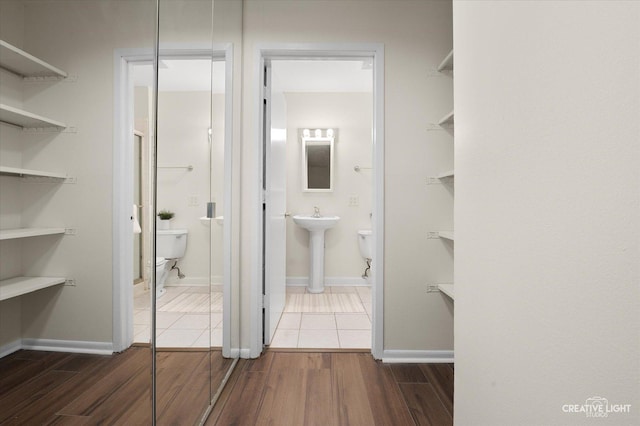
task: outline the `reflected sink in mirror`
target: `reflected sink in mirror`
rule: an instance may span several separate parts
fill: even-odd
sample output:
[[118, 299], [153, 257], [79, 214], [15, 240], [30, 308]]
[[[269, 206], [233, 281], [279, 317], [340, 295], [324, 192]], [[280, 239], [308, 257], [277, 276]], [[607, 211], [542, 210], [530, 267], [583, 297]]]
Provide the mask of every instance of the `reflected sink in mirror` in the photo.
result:
[[322, 293], [324, 289], [324, 239], [325, 231], [336, 225], [341, 218], [337, 216], [294, 215], [293, 220], [299, 226], [309, 231], [310, 236], [309, 243], [310, 256], [309, 263], [309, 275], [307, 291], [311, 293]]
[[329, 229], [336, 225], [341, 217], [335, 216], [325, 216], [315, 217], [311, 215], [294, 215], [293, 218], [294, 222], [299, 226], [310, 231], [317, 231]]

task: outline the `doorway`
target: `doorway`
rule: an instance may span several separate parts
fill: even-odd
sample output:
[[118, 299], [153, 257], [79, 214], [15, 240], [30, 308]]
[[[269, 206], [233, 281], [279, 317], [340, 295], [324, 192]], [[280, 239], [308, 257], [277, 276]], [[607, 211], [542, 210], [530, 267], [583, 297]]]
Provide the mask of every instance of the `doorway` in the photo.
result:
[[[252, 349], [256, 357], [265, 345], [311, 349], [354, 349], [371, 350], [374, 355], [382, 353], [382, 262], [374, 262], [370, 271], [358, 248], [358, 229], [373, 230], [374, 259], [382, 259], [383, 172], [382, 75], [383, 51], [380, 45], [353, 46], [287, 46], [283, 48], [258, 49], [256, 60], [260, 65], [258, 76], [260, 83], [259, 107], [260, 127], [258, 142], [261, 161], [258, 216], [260, 230], [257, 243], [260, 265], [255, 289], [259, 299], [256, 314], [256, 341]], [[290, 216], [300, 213], [311, 215], [316, 207], [322, 215], [342, 215], [341, 222], [325, 233], [325, 288], [320, 294], [312, 294], [306, 288], [309, 278], [309, 236], [307, 231], [295, 225]], [[302, 139], [310, 133], [314, 136], [332, 137], [334, 178], [324, 180], [335, 183], [334, 187], [322, 190], [304, 186], [302, 168], [316, 166], [319, 158], [304, 158], [311, 151], [303, 148]], [[358, 145], [358, 125], [335, 117], [365, 115], [365, 145]], [[351, 82], [339, 72], [350, 68], [356, 77]], [[352, 105], [362, 105], [363, 114], [354, 110]], [[329, 105], [323, 111], [321, 104]], [[346, 111], [336, 112], [346, 106]]]

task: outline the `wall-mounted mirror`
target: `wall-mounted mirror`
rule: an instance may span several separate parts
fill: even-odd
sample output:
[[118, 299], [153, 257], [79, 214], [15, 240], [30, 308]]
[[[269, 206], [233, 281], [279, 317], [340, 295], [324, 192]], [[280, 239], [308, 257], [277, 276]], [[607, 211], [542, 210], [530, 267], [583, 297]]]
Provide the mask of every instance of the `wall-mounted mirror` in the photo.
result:
[[302, 153], [302, 188], [304, 192], [329, 192], [333, 191], [333, 175], [334, 147], [335, 133], [334, 129], [301, 129]]

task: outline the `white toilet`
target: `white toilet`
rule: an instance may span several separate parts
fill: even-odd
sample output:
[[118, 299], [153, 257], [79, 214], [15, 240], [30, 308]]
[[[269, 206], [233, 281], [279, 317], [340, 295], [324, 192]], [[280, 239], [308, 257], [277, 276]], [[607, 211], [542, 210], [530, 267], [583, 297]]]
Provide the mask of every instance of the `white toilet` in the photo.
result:
[[166, 292], [164, 285], [167, 277], [172, 267], [171, 261], [175, 261], [185, 256], [188, 230], [184, 229], [171, 229], [169, 230], [157, 230], [156, 237], [156, 297], [159, 298]]
[[361, 255], [365, 260], [368, 265], [361, 277], [368, 280], [370, 276], [369, 273], [373, 254], [372, 237], [372, 230], [358, 230], [358, 238], [359, 250]]

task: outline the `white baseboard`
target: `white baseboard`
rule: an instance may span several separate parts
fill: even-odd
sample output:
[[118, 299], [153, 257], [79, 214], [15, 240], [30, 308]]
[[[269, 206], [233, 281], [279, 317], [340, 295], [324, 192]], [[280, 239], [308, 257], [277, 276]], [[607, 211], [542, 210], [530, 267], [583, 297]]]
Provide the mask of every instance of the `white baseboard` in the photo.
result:
[[241, 356], [241, 352], [240, 348], [231, 348], [229, 352], [229, 356], [227, 358], [235, 359], [236, 358], [240, 358]]
[[18, 339], [14, 341], [1, 346], [0, 347], [0, 358], [2, 358], [21, 349], [22, 349], [22, 339]]
[[454, 363], [454, 351], [442, 350], [384, 350], [382, 360], [385, 363]]
[[239, 352], [240, 358], [245, 359], [251, 359], [251, 350], [248, 348], [241, 348]]
[[[361, 277], [325, 277], [325, 286], [370, 286], [369, 282]], [[308, 286], [308, 277], [286, 277], [286, 285], [291, 287], [300, 286]]]
[[112, 342], [80, 341], [45, 339], [22, 339], [21, 349], [60, 352], [78, 353], [104, 355], [111, 355], [113, 352], [113, 346]]

